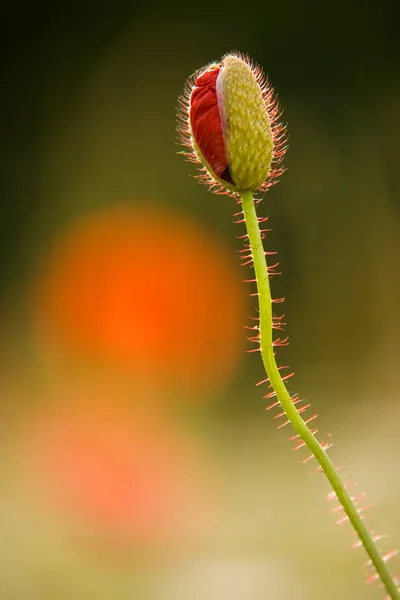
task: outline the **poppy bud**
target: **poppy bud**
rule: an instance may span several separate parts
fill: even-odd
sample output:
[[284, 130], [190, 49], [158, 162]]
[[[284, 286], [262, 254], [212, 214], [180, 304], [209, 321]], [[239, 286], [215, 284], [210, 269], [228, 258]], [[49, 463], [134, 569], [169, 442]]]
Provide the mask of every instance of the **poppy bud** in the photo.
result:
[[187, 84], [185, 93], [180, 99], [180, 109], [178, 115], [181, 142], [190, 149], [185, 153], [188, 159], [201, 165], [201, 173], [198, 177], [217, 193], [223, 193], [235, 196], [244, 191], [266, 191], [284, 170], [279, 166], [286, 150], [285, 127], [278, 121], [280, 114], [279, 106], [273, 91], [261, 69], [253, 65], [248, 58], [235, 54], [227, 54], [220, 63], [212, 63], [194, 74]]

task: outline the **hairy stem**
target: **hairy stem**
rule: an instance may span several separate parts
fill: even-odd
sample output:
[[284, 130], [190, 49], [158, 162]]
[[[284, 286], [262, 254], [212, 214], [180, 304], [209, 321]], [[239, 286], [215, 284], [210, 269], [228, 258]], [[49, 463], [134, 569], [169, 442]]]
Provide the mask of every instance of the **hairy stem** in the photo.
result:
[[259, 300], [259, 326], [261, 355], [267, 376], [279, 402], [286, 414], [288, 419], [296, 432], [300, 436], [316, 459], [330, 483], [336, 495], [374, 566], [382, 582], [390, 596], [394, 600], [400, 600], [400, 593], [394, 581], [380, 552], [367, 529], [334, 465], [324, 449], [311, 431], [297, 410], [281, 376], [276, 363], [273, 346], [272, 305], [267, 265], [252, 192], [243, 192], [241, 196], [244, 216], [253, 260]]

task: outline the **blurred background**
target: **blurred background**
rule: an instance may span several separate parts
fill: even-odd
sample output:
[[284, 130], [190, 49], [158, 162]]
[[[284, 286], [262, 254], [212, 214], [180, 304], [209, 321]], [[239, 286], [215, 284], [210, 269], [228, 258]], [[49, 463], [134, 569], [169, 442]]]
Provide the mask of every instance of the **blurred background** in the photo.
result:
[[[256, 313], [248, 269], [238, 266], [243, 226], [233, 224], [234, 201], [210, 194], [191, 177], [196, 169], [179, 157], [174, 112], [186, 79], [197, 69], [234, 49], [251, 55], [268, 74], [281, 100], [291, 139], [284, 176], [259, 205], [260, 215], [271, 217], [266, 249], [277, 250], [283, 275], [273, 280], [273, 295], [287, 298], [276, 310], [284, 312], [291, 345], [278, 351], [278, 362], [297, 371], [289, 389], [311, 402], [321, 434], [332, 433], [335, 444], [330, 455], [376, 506], [365, 518], [373, 530], [392, 535], [382, 549], [400, 548], [399, 384], [400, 202], [399, 164], [400, 92], [398, 10], [389, 0], [369, 5], [362, 1], [260, 3], [136, 2], [4, 4], [1, 8], [1, 61], [0, 340], [0, 597], [5, 600], [195, 600], [384, 598], [377, 584], [365, 585], [364, 552], [351, 547], [354, 540], [348, 525], [336, 526], [331, 504], [323, 499], [329, 488], [311, 461], [303, 466], [304, 449], [293, 453], [288, 428], [279, 429], [256, 382], [264, 378], [258, 354], [250, 354], [244, 327]], [[395, 558], [390, 566], [400, 574]]]

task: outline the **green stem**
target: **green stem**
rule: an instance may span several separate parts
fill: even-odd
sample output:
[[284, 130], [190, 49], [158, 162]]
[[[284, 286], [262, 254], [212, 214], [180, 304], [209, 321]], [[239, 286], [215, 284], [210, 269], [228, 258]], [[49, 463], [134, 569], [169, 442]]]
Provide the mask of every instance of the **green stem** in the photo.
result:
[[382, 582], [390, 596], [394, 600], [400, 600], [400, 593], [381, 554], [367, 529], [334, 465], [324, 449], [308, 427], [296, 408], [281, 376], [276, 363], [273, 346], [272, 305], [267, 265], [252, 192], [243, 192], [241, 196], [244, 216], [253, 260], [259, 300], [259, 327], [261, 355], [267, 376], [279, 402], [296, 432], [300, 436], [316, 459], [330, 483], [336, 495], [374, 566]]

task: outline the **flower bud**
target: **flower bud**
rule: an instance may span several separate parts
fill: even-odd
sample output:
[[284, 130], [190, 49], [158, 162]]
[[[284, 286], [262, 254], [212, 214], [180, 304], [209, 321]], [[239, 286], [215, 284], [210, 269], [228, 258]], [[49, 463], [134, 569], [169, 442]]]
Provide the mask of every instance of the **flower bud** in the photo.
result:
[[248, 58], [235, 54], [227, 54], [219, 64], [213, 63], [199, 71], [188, 81], [185, 93], [180, 99], [180, 109], [178, 115], [181, 142], [190, 149], [185, 153], [188, 159], [201, 165], [201, 173], [198, 178], [218, 193], [223, 193], [235, 196], [244, 191], [266, 191], [284, 170], [279, 166], [286, 150], [286, 138], [284, 126], [279, 122], [279, 106], [273, 91], [261, 69], [252, 65]]

